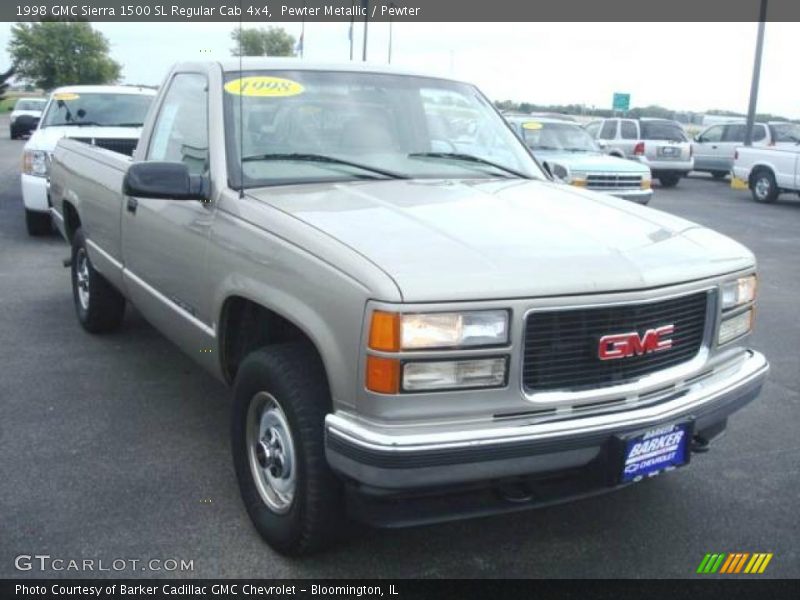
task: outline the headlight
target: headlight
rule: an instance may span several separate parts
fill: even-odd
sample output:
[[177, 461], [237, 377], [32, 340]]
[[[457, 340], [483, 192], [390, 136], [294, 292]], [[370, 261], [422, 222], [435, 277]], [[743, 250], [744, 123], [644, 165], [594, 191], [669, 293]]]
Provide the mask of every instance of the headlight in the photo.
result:
[[721, 345], [738, 338], [750, 332], [753, 324], [753, 317], [754, 309], [750, 308], [744, 312], [738, 314], [734, 316], [723, 319], [720, 324], [718, 339], [718, 344]]
[[721, 297], [722, 309], [726, 310], [752, 302], [755, 300], [757, 288], [757, 280], [755, 274], [750, 276], [742, 277], [735, 280], [724, 283], [721, 287]]
[[641, 183], [641, 189], [643, 190], [647, 190], [651, 189], [652, 183], [652, 182], [651, 178], [642, 178]]
[[452, 361], [434, 361], [410, 362], [403, 365], [402, 387], [403, 391], [415, 391], [503, 387], [506, 383], [506, 357], [482, 359], [468, 359]]
[[22, 171], [26, 174], [41, 177], [46, 177], [48, 174], [49, 168], [46, 151], [37, 150], [25, 150], [23, 154], [23, 160]]
[[508, 341], [508, 310], [487, 310], [480, 311], [401, 314], [375, 311], [372, 316], [369, 341], [370, 348], [384, 351], [459, 348], [505, 345]]

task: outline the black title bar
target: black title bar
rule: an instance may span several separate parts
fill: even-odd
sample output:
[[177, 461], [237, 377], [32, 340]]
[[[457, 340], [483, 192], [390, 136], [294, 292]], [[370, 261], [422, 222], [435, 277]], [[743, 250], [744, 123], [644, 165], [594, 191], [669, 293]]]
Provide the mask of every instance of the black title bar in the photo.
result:
[[[0, 21], [36, 21], [44, 19], [58, 19], [98, 21], [149, 21], [180, 22], [202, 21], [289, 22], [329, 22], [357, 20], [423, 22], [577, 22], [581, 21], [664, 22], [757, 22], [761, 0], [338, 0], [166, 0], [4, 0], [0, 5]], [[768, 0], [767, 21], [800, 21], [800, 0]]]
[[800, 595], [800, 583], [796, 580], [768, 580], [742, 576], [714, 579], [698, 576], [692, 579], [671, 581], [665, 580], [476, 580], [216, 580], [204, 579], [200, 580], [38, 579], [0, 580], [0, 596], [3, 600], [98, 599], [124, 598], [130, 600], [155, 600], [180, 598], [193, 600], [231, 598], [258, 600], [300, 598], [334, 600], [355, 598], [393, 600], [428, 598], [439, 600], [487, 600], [495, 598], [506, 600], [543, 600], [549, 598], [591, 600], [637, 600], [654, 597], [744, 600], [760, 597], [772, 600], [795, 599]]

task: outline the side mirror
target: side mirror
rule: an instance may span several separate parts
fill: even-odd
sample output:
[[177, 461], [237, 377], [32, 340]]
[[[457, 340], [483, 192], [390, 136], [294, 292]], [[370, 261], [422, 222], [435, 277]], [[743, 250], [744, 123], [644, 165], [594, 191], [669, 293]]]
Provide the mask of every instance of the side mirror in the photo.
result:
[[207, 201], [209, 196], [208, 182], [205, 176], [190, 174], [187, 165], [181, 162], [152, 162], [132, 163], [123, 178], [123, 191], [124, 195], [146, 198], [181, 200], [192, 200]]
[[597, 140], [597, 144], [601, 149], [605, 150], [608, 146], [608, 142], [603, 140]]
[[698, 135], [697, 134], [694, 138], [694, 141], [697, 143], [702, 143], [703, 141], [703, 140], [702, 136]]

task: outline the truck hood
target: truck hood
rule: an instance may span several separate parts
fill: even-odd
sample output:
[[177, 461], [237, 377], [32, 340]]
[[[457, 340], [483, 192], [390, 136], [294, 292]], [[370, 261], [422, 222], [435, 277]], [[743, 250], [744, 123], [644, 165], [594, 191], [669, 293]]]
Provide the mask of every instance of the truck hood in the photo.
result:
[[611, 173], [620, 173], [644, 175], [649, 175], [649, 168], [645, 165], [636, 161], [624, 159], [600, 153], [567, 152], [557, 151], [536, 151], [536, 157], [541, 161], [553, 164], [560, 164], [566, 167], [572, 172], [581, 172], [592, 173], [596, 172]]
[[42, 150], [52, 152], [60, 139], [64, 137], [79, 138], [132, 139], [138, 139], [143, 128], [90, 126], [68, 126], [64, 127], [50, 126], [45, 128], [35, 130], [24, 147], [29, 150]]
[[626, 201], [548, 181], [510, 180], [394, 180], [386, 181], [275, 187], [251, 191], [251, 195], [339, 240], [380, 267], [397, 283], [404, 301], [417, 302], [566, 295], [642, 289], [701, 279], [754, 266], [754, 257], [745, 247], [726, 237], [688, 221]]

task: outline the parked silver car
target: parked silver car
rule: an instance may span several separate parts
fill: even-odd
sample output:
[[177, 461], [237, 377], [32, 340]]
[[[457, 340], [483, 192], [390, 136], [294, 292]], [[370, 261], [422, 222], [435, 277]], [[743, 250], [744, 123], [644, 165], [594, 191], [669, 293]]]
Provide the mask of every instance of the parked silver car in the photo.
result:
[[[694, 170], [710, 172], [715, 178], [722, 178], [729, 174], [733, 166], [736, 148], [744, 144], [746, 131], [746, 124], [742, 121], [733, 121], [728, 123], [718, 124], [709, 127], [696, 136], [692, 144], [694, 160]], [[754, 146], [780, 146], [785, 145], [792, 146], [800, 142], [800, 124], [788, 122], [769, 122], [754, 124], [752, 142]]]
[[650, 167], [653, 177], [658, 179], [663, 187], [674, 187], [680, 179], [694, 168], [691, 144], [680, 124], [672, 120], [651, 118], [631, 119], [610, 118], [592, 122], [586, 126], [586, 130], [597, 140], [599, 145], [610, 155], [638, 160]]

